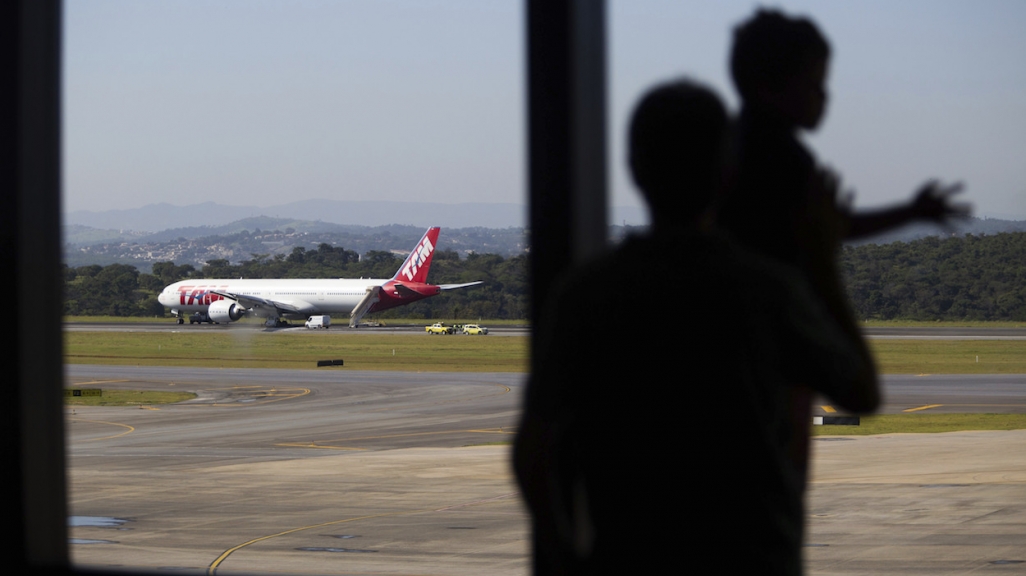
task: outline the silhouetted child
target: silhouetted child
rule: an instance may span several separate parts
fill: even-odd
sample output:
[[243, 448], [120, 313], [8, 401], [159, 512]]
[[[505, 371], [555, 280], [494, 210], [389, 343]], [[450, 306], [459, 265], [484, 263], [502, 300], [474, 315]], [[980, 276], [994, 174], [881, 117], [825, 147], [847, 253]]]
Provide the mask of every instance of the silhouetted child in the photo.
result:
[[[815, 129], [821, 121], [827, 100], [826, 83], [830, 53], [828, 42], [809, 19], [792, 18], [773, 10], [758, 10], [754, 16], [736, 28], [730, 63], [733, 80], [743, 104], [732, 139], [731, 187], [719, 213], [719, 225], [749, 249], [800, 268], [837, 323], [860, 346], [864, 347], [837, 269], [837, 254], [841, 239], [869, 235], [918, 219], [939, 221], [964, 213], [964, 209], [948, 205], [949, 196], [960, 190], [960, 185], [943, 187], [932, 181], [923, 186], [908, 205], [872, 213], [852, 214], [847, 206], [838, 206], [838, 179], [829, 171], [817, 166], [814, 156], [797, 140], [797, 132]], [[806, 438], [811, 414], [810, 393], [798, 391], [793, 399], [795, 435]], [[808, 446], [797, 446], [793, 457], [800, 468], [807, 468]]]
[[[832, 173], [817, 166], [814, 157], [796, 138], [797, 131], [816, 130], [824, 114], [827, 99], [826, 82], [830, 53], [830, 45], [812, 22], [804, 18], [792, 18], [774, 10], [760, 10], [736, 29], [730, 62], [731, 74], [743, 104], [734, 139], [733, 191], [720, 210], [720, 224], [748, 246], [798, 266], [819, 265], [815, 258], [833, 252], [837, 240], [867, 236], [919, 219], [941, 222], [951, 216], [965, 216], [966, 208], [949, 205], [949, 197], [961, 189], [961, 185], [943, 187], [932, 181], [923, 185], [910, 203], [891, 209], [855, 214], [837, 204], [838, 180]], [[812, 255], [807, 240], [834, 240], [830, 248]]]
[[[539, 354], [527, 389], [514, 452], [514, 469], [532, 515], [535, 574], [640, 574], [673, 571], [683, 563], [697, 568], [716, 551], [730, 551], [711, 571], [760, 574], [799, 574], [801, 567], [803, 473], [790, 458], [796, 442], [791, 424], [791, 390], [795, 382], [809, 382], [839, 405], [854, 411], [872, 410], [878, 402], [875, 373], [868, 355], [834, 324], [796, 271], [751, 254], [711, 230], [712, 202], [720, 188], [727, 115], [717, 95], [685, 80], [651, 89], [638, 104], [631, 121], [629, 147], [631, 172], [652, 213], [652, 233], [628, 239], [612, 253], [574, 271], [559, 284], [536, 332]], [[639, 309], [659, 320], [643, 324], [633, 320]]]

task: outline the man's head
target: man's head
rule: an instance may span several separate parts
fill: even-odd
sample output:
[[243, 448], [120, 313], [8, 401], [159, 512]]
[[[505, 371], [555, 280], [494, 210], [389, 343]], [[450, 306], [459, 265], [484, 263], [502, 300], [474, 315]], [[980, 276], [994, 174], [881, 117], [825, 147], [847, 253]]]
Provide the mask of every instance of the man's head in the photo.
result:
[[730, 64], [732, 77], [744, 104], [772, 110], [794, 125], [811, 130], [819, 124], [825, 108], [826, 98], [825, 81], [830, 53], [829, 44], [812, 21], [805, 18], [792, 18], [776, 10], [758, 10], [754, 16], [735, 28]]
[[718, 96], [709, 89], [688, 80], [679, 80], [657, 86], [645, 94], [634, 110], [629, 129], [629, 162], [634, 180], [648, 203], [654, 224], [665, 222], [691, 223], [697, 221], [708, 209], [721, 184], [723, 143], [727, 122], [726, 110]]

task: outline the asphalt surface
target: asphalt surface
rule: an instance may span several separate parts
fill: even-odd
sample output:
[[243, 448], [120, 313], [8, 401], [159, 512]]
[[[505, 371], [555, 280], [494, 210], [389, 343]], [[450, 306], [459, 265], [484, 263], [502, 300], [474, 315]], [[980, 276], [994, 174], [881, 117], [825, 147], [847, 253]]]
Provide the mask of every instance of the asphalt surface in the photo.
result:
[[[105, 388], [183, 390], [199, 394], [193, 402], [147, 408], [78, 407], [67, 409], [72, 558], [77, 566], [127, 567], [192, 572], [338, 574], [528, 574], [528, 523], [508, 466], [510, 440], [514, 431], [524, 375], [360, 372], [333, 367], [316, 371], [68, 366], [68, 383]], [[815, 438], [806, 553], [809, 574], [912, 574], [1025, 573], [1026, 559], [1026, 431]], [[1026, 402], [1026, 376], [885, 377], [886, 412], [936, 405], [927, 409], [980, 412], [1021, 411]]]
[[[883, 403], [878, 413], [891, 414], [914, 412], [930, 413], [1026, 413], [1026, 375], [881, 375]], [[831, 406], [828, 400], [820, 398], [814, 403], [815, 415], [827, 415], [832, 413], [823, 406]]]
[[356, 373], [333, 368], [320, 372], [69, 366], [67, 382], [89, 387], [196, 391], [197, 400], [150, 409], [79, 407], [68, 410], [70, 506], [73, 517], [95, 524], [100, 519], [118, 519], [114, 526], [73, 526], [72, 556], [75, 565], [247, 573], [296, 573], [523, 574], [527, 572], [526, 519], [508, 470], [508, 445], [494, 445], [512, 438], [522, 374], [472, 374]]
[[[63, 330], [71, 332], [168, 332], [195, 333], [227, 331], [248, 331], [256, 333], [266, 333], [307, 331], [302, 322], [294, 321], [292, 326], [279, 328], [268, 328], [257, 322], [222, 324], [177, 324], [174, 320], [168, 319], [163, 321], [110, 323], [92, 322], [78, 322], [65, 324]], [[382, 326], [374, 327], [364, 326], [354, 329], [349, 328], [347, 323], [335, 322], [329, 329], [318, 331], [325, 334], [367, 335], [376, 334], [400, 334], [428, 336], [424, 328], [430, 324], [407, 326]], [[526, 326], [509, 326], [493, 327], [485, 325], [489, 331], [488, 336], [525, 336], [530, 334], [530, 329]], [[467, 337], [461, 333], [455, 335]]]
[[891, 339], [957, 340], [1026, 340], [1026, 328], [964, 327], [911, 327], [907, 328], [889, 327], [864, 328], [863, 332], [868, 338]]

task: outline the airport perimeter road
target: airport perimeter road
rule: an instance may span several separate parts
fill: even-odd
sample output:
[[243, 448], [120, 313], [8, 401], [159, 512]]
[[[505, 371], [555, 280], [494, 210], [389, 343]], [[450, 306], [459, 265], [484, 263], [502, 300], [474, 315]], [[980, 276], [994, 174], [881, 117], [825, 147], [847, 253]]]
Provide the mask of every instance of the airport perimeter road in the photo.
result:
[[492, 444], [510, 440], [517, 413], [522, 375], [478, 374], [355, 373], [333, 368], [325, 372], [70, 366], [68, 383], [106, 388], [191, 390], [201, 394], [197, 401], [149, 409], [97, 407], [67, 409], [72, 555], [75, 565], [243, 573], [282, 573], [525, 574], [528, 570], [527, 520], [508, 468], [508, 446]]

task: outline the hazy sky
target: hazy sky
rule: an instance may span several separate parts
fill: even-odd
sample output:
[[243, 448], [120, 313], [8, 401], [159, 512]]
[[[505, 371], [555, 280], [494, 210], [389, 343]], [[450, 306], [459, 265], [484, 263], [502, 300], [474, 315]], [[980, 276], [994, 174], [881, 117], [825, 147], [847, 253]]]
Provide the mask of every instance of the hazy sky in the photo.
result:
[[[65, 0], [64, 87], [64, 184], [66, 210], [129, 208], [160, 202], [182, 205], [211, 200], [225, 204], [268, 205], [309, 198], [523, 203], [525, 192], [524, 23], [520, 0], [299, 1], [139, 2], [132, 0]], [[863, 208], [903, 199], [927, 177], [964, 181], [978, 215], [1026, 218], [1026, 1], [863, 0], [859, 2], [781, 2], [772, 5], [813, 17], [833, 44], [827, 120], [809, 142], [822, 162], [839, 171]], [[752, 13], [758, 3], [666, 0], [609, 0], [610, 198], [615, 205], [640, 205], [625, 175], [622, 144], [627, 116], [640, 93], [654, 82], [685, 74], [711, 84], [735, 107], [726, 64], [732, 26]]]

